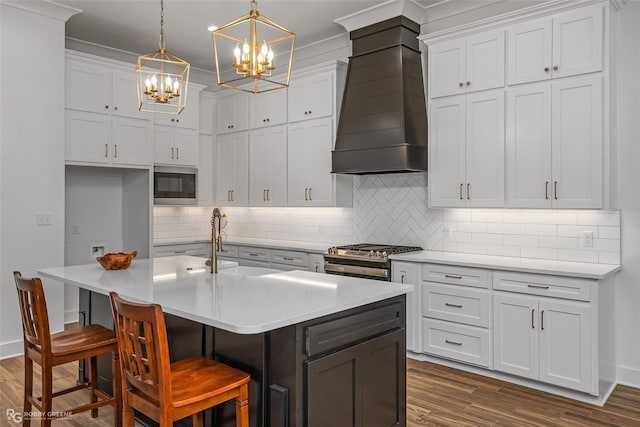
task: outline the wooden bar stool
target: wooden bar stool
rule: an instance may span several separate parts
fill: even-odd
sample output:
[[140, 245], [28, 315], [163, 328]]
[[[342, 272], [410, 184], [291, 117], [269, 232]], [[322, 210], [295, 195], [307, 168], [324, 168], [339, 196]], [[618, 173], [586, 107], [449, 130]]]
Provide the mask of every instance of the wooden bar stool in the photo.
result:
[[[24, 412], [30, 414], [33, 405], [41, 414], [41, 426], [49, 426], [55, 417], [47, 414], [52, 413], [52, 402], [53, 398], [82, 389], [90, 389], [90, 403], [79, 407], [55, 411], [60, 413], [69, 412], [73, 414], [91, 410], [91, 417], [97, 417], [99, 407], [110, 405], [114, 406], [114, 425], [118, 427], [122, 424], [122, 406], [117, 341], [114, 331], [99, 325], [91, 325], [51, 334], [46, 303], [42, 283], [39, 278], [25, 278], [18, 272], [14, 272], [14, 277], [17, 288], [23, 327], [25, 367], [24, 396]], [[90, 381], [53, 393], [53, 366], [90, 358]], [[97, 355], [113, 353], [113, 368], [114, 380], [113, 397], [96, 388], [97, 380]], [[41, 365], [42, 398], [33, 398], [33, 361]], [[29, 426], [31, 420], [24, 416], [23, 426]]]
[[250, 375], [239, 370], [205, 357], [194, 357], [170, 363], [165, 320], [161, 307], [157, 304], [136, 304], [123, 299], [112, 291], [110, 295], [120, 353], [123, 387], [124, 427], [134, 426], [134, 410], [140, 411], [164, 427], [173, 426], [173, 421], [192, 416], [194, 426], [203, 426], [203, 410], [235, 398], [237, 427], [248, 427], [248, 386]]

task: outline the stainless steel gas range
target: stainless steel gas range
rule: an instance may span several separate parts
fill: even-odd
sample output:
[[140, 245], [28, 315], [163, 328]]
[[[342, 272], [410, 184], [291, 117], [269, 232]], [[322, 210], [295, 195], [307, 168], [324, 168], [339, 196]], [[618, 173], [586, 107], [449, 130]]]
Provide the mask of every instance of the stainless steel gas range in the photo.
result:
[[412, 246], [401, 246], [374, 244], [364, 243], [360, 244], [330, 247], [324, 255], [324, 265], [325, 273], [347, 276], [359, 277], [385, 281], [391, 281], [391, 262], [389, 258], [390, 255], [405, 253], [410, 252], [421, 251], [422, 247]]

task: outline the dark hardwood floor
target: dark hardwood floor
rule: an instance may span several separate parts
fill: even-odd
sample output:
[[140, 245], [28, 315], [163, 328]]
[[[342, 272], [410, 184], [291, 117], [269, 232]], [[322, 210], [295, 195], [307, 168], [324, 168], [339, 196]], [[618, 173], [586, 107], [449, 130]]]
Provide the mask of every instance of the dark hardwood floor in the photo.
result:
[[[493, 379], [429, 363], [408, 359], [407, 368], [407, 427], [432, 426], [479, 427], [484, 426], [521, 427], [530, 426], [561, 427], [586, 426], [640, 426], [640, 389], [618, 386], [604, 407], [598, 407]], [[0, 426], [20, 425], [5, 417], [8, 410], [22, 412], [23, 357], [0, 360]], [[99, 418], [93, 420], [88, 413], [72, 415], [71, 419], [54, 422], [52, 426], [88, 426], [113, 427], [113, 411], [111, 407], [101, 408]], [[69, 364], [54, 368], [54, 376], [58, 387], [74, 384], [77, 373], [77, 365]], [[86, 392], [80, 391], [69, 396], [54, 399], [54, 410], [63, 410], [68, 403], [75, 404], [87, 401]], [[40, 383], [36, 376], [36, 388]], [[36, 366], [36, 375], [40, 374]]]

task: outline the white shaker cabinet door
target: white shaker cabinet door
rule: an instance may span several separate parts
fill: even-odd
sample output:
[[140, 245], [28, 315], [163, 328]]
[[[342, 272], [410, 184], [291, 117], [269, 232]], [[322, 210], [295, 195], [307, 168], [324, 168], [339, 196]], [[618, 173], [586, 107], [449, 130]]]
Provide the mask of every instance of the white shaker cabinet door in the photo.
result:
[[69, 110], [65, 112], [66, 117], [65, 130], [65, 160], [73, 162], [103, 163], [105, 164], [110, 162], [111, 152], [111, 118], [107, 115], [81, 111]]
[[464, 193], [465, 171], [465, 109], [466, 105], [464, 96], [435, 99], [431, 102], [430, 115], [430, 177], [429, 188], [430, 204], [435, 207], [462, 207], [466, 206]]
[[246, 206], [248, 202], [248, 132], [239, 132], [218, 137], [217, 144], [216, 171], [216, 192], [218, 203], [224, 206]]
[[548, 299], [540, 299], [539, 305], [540, 315], [539, 341], [540, 359], [540, 380], [546, 382], [586, 392], [592, 392], [591, 380], [592, 376], [592, 350], [596, 355], [597, 349], [592, 344], [591, 309], [589, 303]]
[[603, 59], [603, 8], [601, 4], [592, 7], [580, 9], [563, 14], [553, 19], [553, 77], [562, 77], [598, 71], [602, 71]]
[[603, 176], [602, 88], [602, 76], [597, 74], [553, 82], [552, 88], [552, 107], [553, 117], [558, 119], [552, 121], [552, 144], [553, 208], [602, 208]]
[[430, 97], [435, 98], [443, 96], [459, 94], [465, 93], [466, 70], [465, 65], [466, 60], [465, 55], [465, 40], [462, 39], [438, 44], [429, 47], [430, 79]]
[[86, 63], [66, 60], [65, 103], [65, 108], [104, 114], [110, 114], [112, 106], [111, 101], [112, 97], [111, 90], [111, 71], [109, 68]]
[[507, 173], [506, 186], [508, 207], [531, 208], [546, 208], [551, 207], [551, 143], [551, 84], [546, 83], [535, 85], [529, 85], [510, 88], [507, 93], [507, 135], [506, 139], [507, 167]]
[[476, 93], [466, 96], [466, 173], [465, 194], [467, 207], [504, 207], [504, 90], [499, 90]]
[[505, 39], [503, 30], [499, 30], [480, 34], [468, 38], [466, 42], [466, 80], [465, 82], [466, 92], [477, 91], [496, 88], [504, 86], [505, 80]]
[[288, 89], [288, 98], [287, 105], [289, 122], [312, 119], [329, 116], [333, 114], [333, 104], [335, 100], [334, 73], [328, 72], [292, 80]]
[[249, 168], [250, 172], [249, 193], [249, 206], [286, 206], [287, 186], [287, 126], [277, 126], [251, 132], [249, 142]]
[[495, 292], [493, 297], [494, 329], [494, 369], [500, 371], [535, 379], [539, 377], [538, 348], [538, 297]]
[[513, 25], [507, 31], [507, 79], [509, 86], [521, 83], [546, 80], [551, 78], [552, 36], [552, 25], [551, 20], [545, 18]]
[[125, 117], [112, 116], [112, 164], [134, 165], [149, 166], [152, 162], [152, 152], [153, 142], [152, 125], [150, 121]]

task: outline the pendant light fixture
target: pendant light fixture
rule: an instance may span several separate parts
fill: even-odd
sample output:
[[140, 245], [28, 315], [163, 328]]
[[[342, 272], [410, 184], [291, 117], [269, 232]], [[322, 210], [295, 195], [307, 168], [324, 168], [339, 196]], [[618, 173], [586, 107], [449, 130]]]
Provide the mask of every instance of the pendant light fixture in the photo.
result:
[[164, 7], [163, 0], [161, 2], [159, 51], [139, 56], [136, 67], [137, 93], [140, 111], [174, 114], [180, 114], [186, 105], [190, 64], [166, 51], [164, 37]]
[[[295, 34], [261, 14], [257, 11], [257, 1], [250, 0], [251, 8], [249, 13], [212, 31], [214, 53], [218, 85], [255, 94], [288, 87], [292, 64]], [[276, 64], [276, 53], [280, 59], [285, 57], [288, 62]]]

